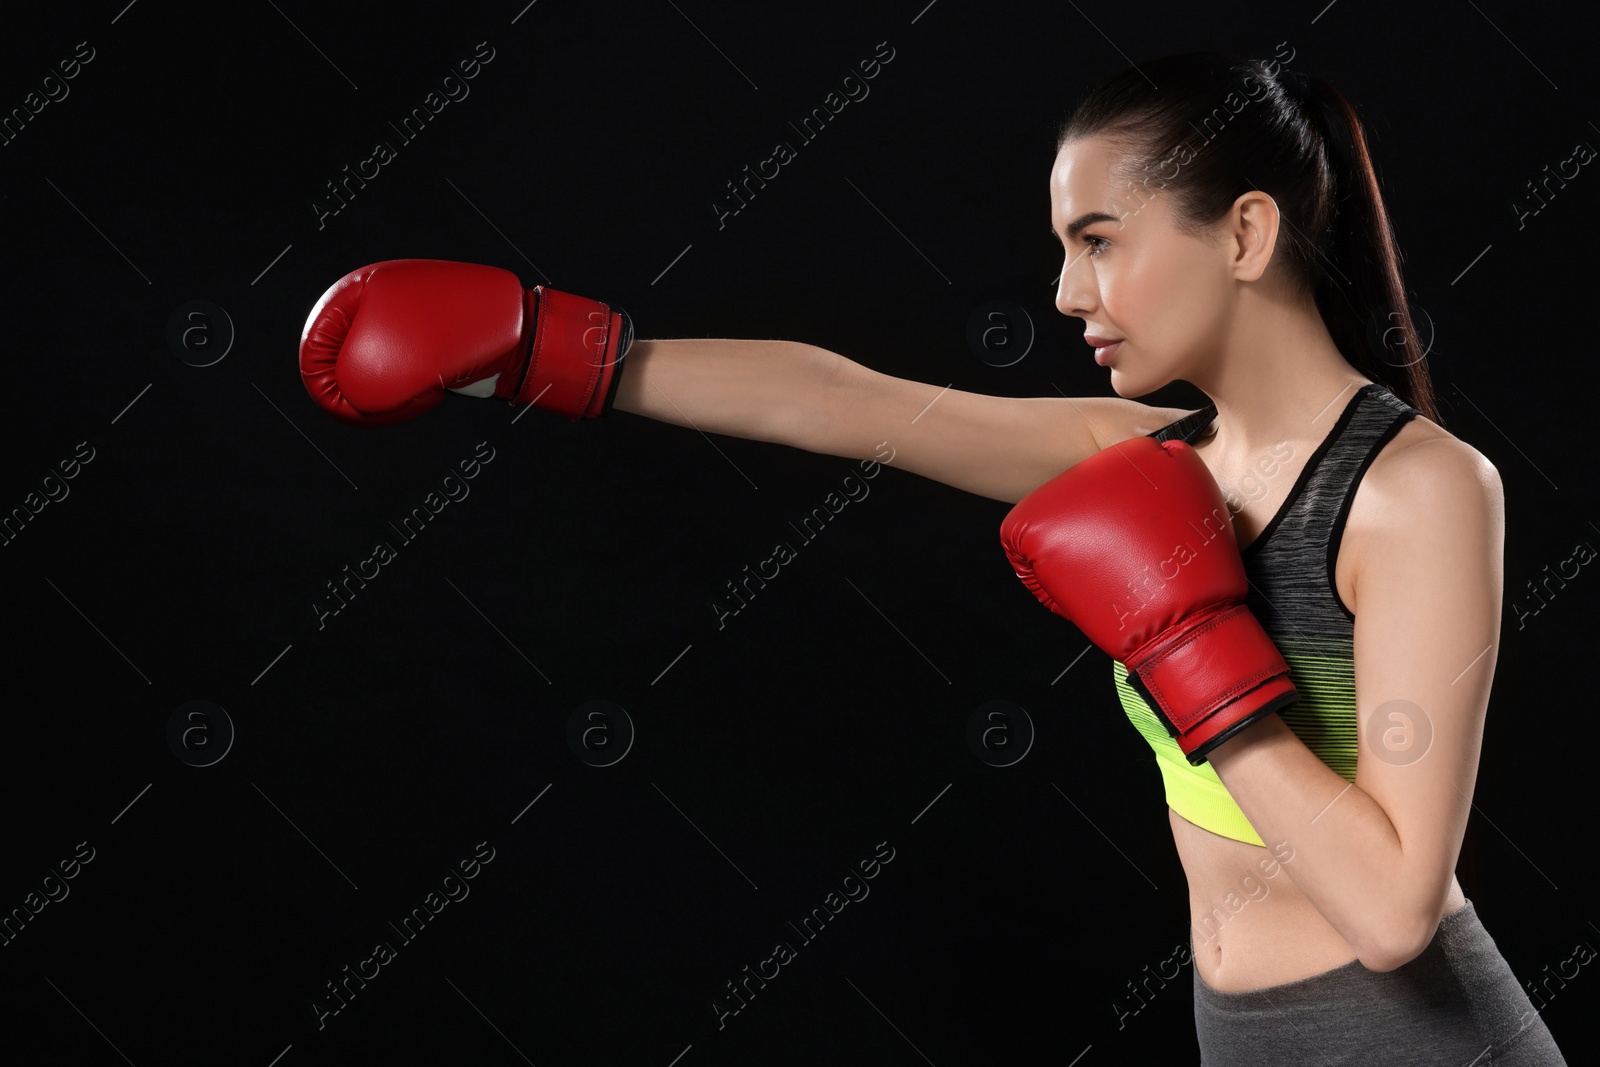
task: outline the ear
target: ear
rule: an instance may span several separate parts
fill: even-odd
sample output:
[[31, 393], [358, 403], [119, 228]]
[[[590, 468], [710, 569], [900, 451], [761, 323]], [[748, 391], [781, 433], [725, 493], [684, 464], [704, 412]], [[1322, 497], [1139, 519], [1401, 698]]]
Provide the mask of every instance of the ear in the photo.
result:
[[1276, 203], [1270, 195], [1258, 190], [1251, 190], [1238, 197], [1223, 224], [1233, 277], [1242, 281], [1255, 281], [1260, 279], [1271, 262], [1279, 232], [1280, 216]]

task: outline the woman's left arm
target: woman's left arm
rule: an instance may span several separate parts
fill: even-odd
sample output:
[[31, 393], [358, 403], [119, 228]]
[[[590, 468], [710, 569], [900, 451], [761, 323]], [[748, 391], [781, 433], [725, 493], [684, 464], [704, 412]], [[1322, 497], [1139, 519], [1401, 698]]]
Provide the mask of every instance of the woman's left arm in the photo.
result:
[[1359, 489], [1369, 495], [1355, 574], [1354, 658], [1359, 752], [1355, 782], [1348, 783], [1313, 754], [1276, 714], [1265, 718], [1210, 754], [1211, 765], [1264, 841], [1293, 847], [1294, 863], [1284, 867], [1300, 890], [1349, 943], [1365, 968], [1389, 971], [1416, 957], [1431, 941], [1455, 868], [1470, 809], [1499, 638], [1503, 582], [1504, 502], [1499, 473], [1479, 452], [1452, 437], [1422, 440], [1377, 458]]

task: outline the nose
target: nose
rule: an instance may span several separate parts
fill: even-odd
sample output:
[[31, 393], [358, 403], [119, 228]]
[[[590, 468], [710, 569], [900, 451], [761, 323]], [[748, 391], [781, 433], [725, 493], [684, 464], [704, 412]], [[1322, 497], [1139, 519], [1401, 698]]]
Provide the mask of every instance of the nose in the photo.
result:
[[1064, 258], [1062, 272], [1058, 280], [1055, 304], [1060, 313], [1067, 316], [1085, 316], [1096, 308], [1097, 298], [1091, 270], [1083, 261], [1085, 257], [1081, 255], [1075, 257], [1069, 256]]

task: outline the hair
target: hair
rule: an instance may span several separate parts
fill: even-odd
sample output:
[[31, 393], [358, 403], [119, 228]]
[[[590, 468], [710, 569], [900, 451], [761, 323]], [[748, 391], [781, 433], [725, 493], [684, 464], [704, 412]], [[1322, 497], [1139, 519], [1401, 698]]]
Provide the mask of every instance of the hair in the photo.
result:
[[1276, 246], [1293, 284], [1309, 290], [1336, 346], [1351, 365], [1442, 426], [1401, 271], [1401, 256], [1382, 197], [1362, 123], [1350, 101], [1325, 79], [1289, 71], [1279, 60], [1256, 60], [1221, 52], [1195, 52], [1165, 57], [1126, 69], [1098, 87], [1074, 109], [1061, 127], [1057, 147], [1092, 136], [1105, 138], [1118, 154], [1114, 177], [1121, 183], [1171, 190], [1174, 221], [1181, 231], [1198, 235], [1227, 214], [1241, 194], [1257, 189], [1273, 197], [1282, 219]]

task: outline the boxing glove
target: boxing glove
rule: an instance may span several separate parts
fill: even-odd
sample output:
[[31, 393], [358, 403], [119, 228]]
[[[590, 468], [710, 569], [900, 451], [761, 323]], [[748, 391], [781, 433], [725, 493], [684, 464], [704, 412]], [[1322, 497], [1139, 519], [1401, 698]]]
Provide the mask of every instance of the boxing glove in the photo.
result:
[[437, 405], [447, 389], [483, 396], [491, 395], [561, 413], [573, 420], [608, 414], [632, 335], [632, 325], [625, 311], [601, 302], [538, 286], [525, 291], [515, 273], [495, 267], [439, 260], [401, 259], [374, 263], [347, 274], [326, 291], [311, 310], [300, 337], [299, 366], [308, 392], [328, 412], [352, 425], [383, 426], [414, 418]]
[[1001, 526], [1001, 542], [1017, 576], [1047, 608], [1076, 624], [1093, 643], [1128, 667], [1128, 681], [1162, 721], [1192, 765], [1203, 763], [1207, 753], [1252, 723], [1297, 701], [1285, 660], [1245, 603], [1247, 581], [1224, 495], [1198, 454], [1187, 443], [1142, 437], [1125, 441], [1088, 457], [1034, 490], [1009, 512]]

